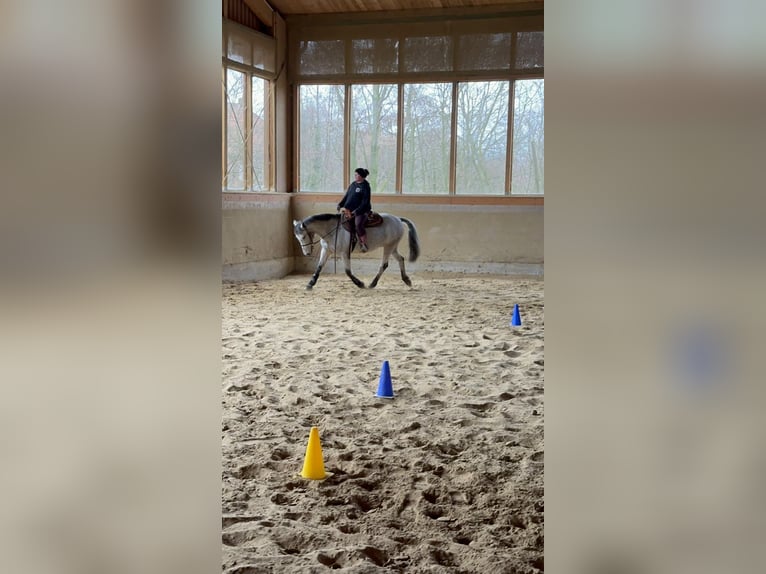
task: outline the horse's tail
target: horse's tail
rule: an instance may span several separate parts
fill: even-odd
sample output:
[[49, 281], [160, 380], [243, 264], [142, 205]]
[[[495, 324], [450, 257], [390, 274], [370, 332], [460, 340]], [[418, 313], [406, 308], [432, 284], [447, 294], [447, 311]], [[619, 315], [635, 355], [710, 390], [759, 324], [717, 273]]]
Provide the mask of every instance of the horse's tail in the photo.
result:
[[409, 220], [403, 217], [399, 218], [408, 226], [409, 230], [409, 261], [412, 262], [416, 261], [419, 256], [420, 252], [420, 248], [419, 241], [416, 229], [413, 223]]

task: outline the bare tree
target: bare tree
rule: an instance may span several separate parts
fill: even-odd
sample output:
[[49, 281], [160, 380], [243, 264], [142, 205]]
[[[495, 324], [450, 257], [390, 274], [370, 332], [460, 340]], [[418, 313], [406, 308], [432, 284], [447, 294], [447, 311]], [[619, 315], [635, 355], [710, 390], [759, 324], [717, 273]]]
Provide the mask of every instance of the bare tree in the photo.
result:
[[[300, 88], [301, 189], [312, 191], [341, 191], [343, 178], [343, 129], [349, 129], [351, 167], [368, 167], [375, 191], [395, 192], [398, 118], [398, 89], [396, 84], [360, 84], [352, 86], [352, 125], [344, 126], [344, 106], [345, 88], [341, 85], [305, 85]], [[507, 133], [510, 81], [474, 81], [458, 83], [456, 150], [456, 194], [503, 194], [505, 189]], [[402, 192], [407, 193], [445, 194], [449, 192], [450, 144], [452, 133], [452, 83], [404, 84], [403, 113]], [[515, 80], [513, 111], [512, 174], [511, 191], [515, 194], [542, 194], [544, 189], [544, 79]]]
[[452, 92], [451, 83], [437, 84], [406, 84], [404, 88], [404, 136], [403, 165], [403, 192], [410, 193], [446, 194], [449, 190], [449, 156], [451, 125]]
[[313, 191], [342, 191], [343, 179], [343, 129], [344, 89], [342, 85], [303, 85], [300, 92], [301, 109], [300, 122], [300, 186], [302, 190]]
[[506, 153], [509, 82], [499, 81], [488, 82], [467, 82], [459, 84], [458, 92], [456, 193], [485, 194], [503, 194], [505, 186], [505, 161]]
[[397, 121], [398, 98], [396, 84], [374, 84], [370, 85], [354, 85], [352, 93], [352, 112], [353, 124], [350, 131], [351, 137], [351, 159], [352, 167], [366, 167], [371, 173], [371, 181], [376, 191], [394, 192], [396, 167]]
[[513, 169], [512, 194], [542, 194], [544, 190], [544, 80], [540, 79], [533, 80], [517, 80], [515, 84], [513, 156]]
[[227, 68], [226, 73], [226, 118], [227, 123], [225, 187], [229, 189], [245, 189], [245, 134], [246, 130], [245, 117], [247, 105], [245, 98], [245, 73]]

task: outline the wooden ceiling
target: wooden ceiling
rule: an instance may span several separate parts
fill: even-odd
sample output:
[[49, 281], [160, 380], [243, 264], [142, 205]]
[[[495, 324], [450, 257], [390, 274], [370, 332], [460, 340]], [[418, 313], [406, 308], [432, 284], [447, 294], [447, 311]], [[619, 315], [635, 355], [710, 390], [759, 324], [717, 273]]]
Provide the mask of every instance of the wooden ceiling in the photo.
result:
[[543, 0], [267, 0], [270, 5], [278, 12], [283, 15], [343, 13], [357, 12], [392, 11], [432, 9], [482, 7], [495, 6], [504, 6], [520, 4], [536, 4], [543, 5]]

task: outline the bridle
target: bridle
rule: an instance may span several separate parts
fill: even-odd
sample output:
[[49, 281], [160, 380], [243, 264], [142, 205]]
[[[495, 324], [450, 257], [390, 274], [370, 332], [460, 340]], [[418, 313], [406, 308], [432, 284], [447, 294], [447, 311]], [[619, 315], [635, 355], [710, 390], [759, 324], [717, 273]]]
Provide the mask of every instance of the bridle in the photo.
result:
[[[331, 233], [336, 232], [336, 243], [335, 247], [337, 247], [337, 232], [340, 226], [340, 216], [337, 223], [336, 228], [332, 229], [317, 239], [308, 243], [303, 243], [301, 240], [300, 244], [302, 248], [310, 247], [310, 255], [313, 250], [313, 245], [320, 243], [323, 239], [331, 234]], [[311, 233], [305, 226], [302, 221], [300, 226], [311, 238]]]
[[[308, 243], [302, 243], [300, 244], [302, 248], [307, 247], [311, 247], [317, 243], [321, 242], [319, 241], [321, 240], [317, 240], [315, 241], [311, 241]], [[308, 235], [308, 230], [307, 233]]]

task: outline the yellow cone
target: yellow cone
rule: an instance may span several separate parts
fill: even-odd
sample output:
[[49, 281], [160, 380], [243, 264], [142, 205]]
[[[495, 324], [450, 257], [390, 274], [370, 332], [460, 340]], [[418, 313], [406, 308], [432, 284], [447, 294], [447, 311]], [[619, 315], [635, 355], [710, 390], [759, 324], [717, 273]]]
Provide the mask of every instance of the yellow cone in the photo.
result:
[[326, 474], [323, 461], [323, 456], [317, 427], [312, 427], [310, 433], [308, 444], [306, 450], [305, 458], [303, 468], [301, 473], [301, 477], [306, 479], [319, 480], [326, 478]]

